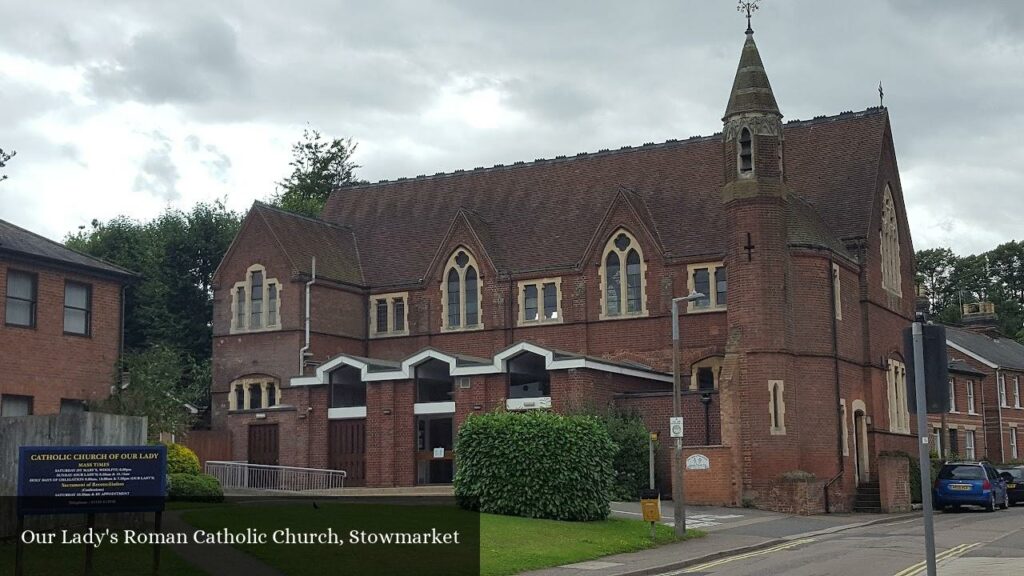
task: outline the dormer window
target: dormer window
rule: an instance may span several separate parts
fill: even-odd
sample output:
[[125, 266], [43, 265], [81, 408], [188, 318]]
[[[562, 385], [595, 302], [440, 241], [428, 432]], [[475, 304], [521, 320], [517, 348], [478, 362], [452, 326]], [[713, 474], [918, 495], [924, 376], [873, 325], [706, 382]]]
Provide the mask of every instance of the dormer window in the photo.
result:
[[238, 282], [233, 286], [231, 297], [232, 314], [231, 333], [272, 330], [281, 328], [279, 298], [282, 287], [276, 278], [268, 278], [265, 269], [262, 265], [256, 264], [247, 269], [245, 280]]
[[738, 143], [739, 153], [738, 163], [739, 173], [751, 173], [753, 169], [752, 142], [752, 137], [748, 128], [744, 127], [741, 131]]
[[480, 309], [482, 290], [479, 274], [479, 267], [474, 257], [464, 248], [458, 248], [449, 259], [441, 282], [442, 300], [442, 328], [446, 330], [459, 330], [483, 328]]

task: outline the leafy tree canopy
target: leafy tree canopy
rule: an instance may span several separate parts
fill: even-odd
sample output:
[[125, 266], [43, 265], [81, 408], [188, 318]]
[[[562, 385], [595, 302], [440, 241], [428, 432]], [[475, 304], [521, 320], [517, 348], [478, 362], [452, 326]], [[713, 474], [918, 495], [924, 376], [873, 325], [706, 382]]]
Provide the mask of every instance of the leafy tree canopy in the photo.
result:
[[318, 130], [306, 129], [303, 133], [303, 139], [292, 146], [293, 159], [289, 164], [292, 168], [291, 174], [281, 181], [277, 183], [279, 190], [271, 199], [271, 203], [285, 210], [312, 217], [318, 217], [332, 190], [342, 186], [357, 183], [353, 172], [361, 166], [354, 163], [351, 158], [358, 145], [350, 139], [326, 139]]

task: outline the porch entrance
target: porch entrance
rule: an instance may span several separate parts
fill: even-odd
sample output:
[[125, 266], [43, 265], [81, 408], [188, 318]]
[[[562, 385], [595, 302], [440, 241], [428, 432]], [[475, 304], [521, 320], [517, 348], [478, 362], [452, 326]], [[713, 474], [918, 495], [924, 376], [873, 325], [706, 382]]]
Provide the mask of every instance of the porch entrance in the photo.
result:
[[452, 484], [454, 476], [454, 455], [453, 451], [454, 421], [454, 414], [433, 414], [416, 416], [416, 427], [417, 447], [415, 456], [416, 464], [417, 484], [421, 485], [430, 484]]
[[[279, 466], [279, 455], [278, 424], [253, 424], [248, 427], [248, 463], [262, 465]], [[248, 473], [249, 477], [247, 485], [252, 488], [277, 489], [279, 482], [277, 470], [257, 469], [249, 469]]]
[[329, 420], [328, 437], [328, 465], [330, 469], [346, 471], [345, 486], [365, 486], [365, 478], [366, 419]]
[[867, 434], [865, 415], [863, 411], [857, 410], [854, 414], [854, 458], [856, 474], [856, 480], [858, 484], [870, 481], [870, 473], [869, 466], [867, 461], [868, 457]]

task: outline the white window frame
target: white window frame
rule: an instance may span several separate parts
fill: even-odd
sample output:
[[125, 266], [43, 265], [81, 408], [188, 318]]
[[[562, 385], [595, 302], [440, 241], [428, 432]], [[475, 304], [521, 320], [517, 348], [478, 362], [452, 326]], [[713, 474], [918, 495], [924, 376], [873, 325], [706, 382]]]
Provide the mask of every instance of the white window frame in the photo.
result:
[[[648, 310], [646, 286], [647, 272], [648, 268], [643, 248], [634, 235], [624, 228], [619, 228], [610, 235], [601, 256], [599, 271], [600, 293], [600, 320], [613, 320], [648, 316]], [[640, 263], [640, 310], [633, 312], [628, 311], [628, 284], [627, 257], [630, 250], [636, 250]], [[617, 254], [620, 268], [619, 287], [619, 313], [614, 315], [608, 314], [608, 305], [609, 301], [606, 286], [608, 255], [613, 252]], [[629, 238], [630, 242], [625, 250], [620, 250], [615, 245], [615, 241], [621, 233]]]
[[834, 263], [832, 264], [833, 284], [833, 295], [835, 311], [835, 318], [840, 321], [843, 319], [842, 312], [841, 284], [840, 277], [840, 268], [838, 264]]
[[967, 393], [968, 407], [968, 414], [974, 415], [977, 414], [976, 409], [975, 397], [974, 380], [968, 380]]
[[[717, 300], [717, 283], [715, 275], [718, 268], [726, 268], [723, 261], [716, 262], [706, 262], [691, 264], [687, 266], [687, 285], [688, 293], [693, 293], [695, 289], [695, 284], [694, 275], [696, 271], [703, 269], [707, 269], [709, 277], [709, 284], [708, 305], [702, 307], [697, 305], [697, 301], [691, 301], [687, 303], [687, 314], [693, 314], [713, 312], [718, 312], [727, 310], [727, 302], [721, 305]], [[728, 295], [728, 286], [726, 292]]]
[[901, 262], [899, 236], [899, 221], [890, 186], [887, 184], [884, 191], [881, 216], [880, 237], [880, 249], [882, 280], [883, 288], [898, 297], [902, 296]]
[[1005, 377], [1003, 374], [999, 374], [998, 379], [998, 388], [1000, 407], [1009, 407], [1007, 395]]
[[1014, 397], [1014, 407], [1019, 409], [1022, 408], [1021, 402], [1020, 391], [1020, 381], [1019, 376], [1014, 376], [1013, 381], [1014, 389], [1013, 387]]
[[956, 393], [955, 378], [950, 377], [949, 382], [949, 404], [950, 406], [949, 413], [957, 413], [956, 402]]
[[932, 438], [934, 444], [933, 449], [940, 458], [941, 458], [943, 454], [942, 437], [942, 428], [938, 427], [933, 427]]
[[906, 404], [906, 367], [901, 361], [890, 359], [887, 374], [889, 409], [890, 431], [899, 433], [910, 434], [910, 427], [909, 409]]
[[[480, 330], [484, 328], [483, 283], [483, 272], [472, 251], [461, 245], [453, 250], [445, 265], [441, 279], [441, 296], [442, 304], [441, 309], [442, 317], [441, 321], [442, 331], [448, 332]], [[472, 325], [466, 325], [466, 274], [471, 266], [477, 273], [477, 323]], [[459, 319], [460, 323], [457, 327], [449, 325], [448, 282], [448, 275], [453, 268], [459, 276], [459, 298], [460, 314]], [[469, 259], [465, 266], [460, 268], [455, 261], [460, 252], [464, 252]]]
[[965, 452], [964, 454], [967, 460], [976, 460], [976, 447], [975, 443], [976, 439], [976, 433], [975, 429], [970, 429], [965, 429], [965, 443], [964, 448]]
[[1011, 459], [1016, 460], [1019, 458], [1018, 435], [1018, 428], [1015, 426], [1011, 426], [1009, 429], [1010, 439]]
[[[246, 270], [245, 279], [234, 284], [231, 289], [231, 310], [230, 333], [262, 332], [280, 330], [281, 326], [282, 293], [284, 287], [278, 279], [268, 277], [265, 266], [255, 263]], [[248, 328], [251, 321], [252, 277], [254, 272], [260, 272], [263, 277], [262, 288], [263, 316], [264, 320], [263, 326], [253, 329]], [[269, 315], [269, 288], [272, 284], [276, 287], [276, 309], [273, 319]], [[245, 298], [243, 302], [239, 302], [238, 295], [238, 288], [245, 288]], [[244, 325], [239, 325], [238, 321], [240, 306], [244, 308], [243, 313]]]
[[[563, 323], [561, 277], [522, 280], [518, 282], [518, 303], [517, 326], [532, 326], [544, 324], [558, 324]], [[538, 297], [538, 319], [526, 319], [525, 295], [526, 287], [532, 285], [536, 286]], [[543, 288], [546, 284], [554, 284], [556, 295], [556, 305], [555, 318], [545, 318]]]
[[[370, 314], [370, 338], [376, 338], [400, 336], [405, 336], [409, 334], [409, 323], [408, 319], [409, 311], [409, 299], [408, 292], [395, 292], [397, 293], [375, 294], [370, 295], [369, 316]], [[381, 331], [378, 327], [377, 316], [377, 305], [380, 300], [385, 300], [387, 308], [388, 326], [388, 330]], [[395, 308], [395, 300], [400, 300], [404, 303], [403, 320], [404, 329], [399, 331], [394, 330]]]
[[840, 414], [842, 421], [841, 427], [842, 433], [842, 452], [844, 456], [849, 456], [849, 434], [848, 417], [846, 401], [845, 399], [840, 399]]

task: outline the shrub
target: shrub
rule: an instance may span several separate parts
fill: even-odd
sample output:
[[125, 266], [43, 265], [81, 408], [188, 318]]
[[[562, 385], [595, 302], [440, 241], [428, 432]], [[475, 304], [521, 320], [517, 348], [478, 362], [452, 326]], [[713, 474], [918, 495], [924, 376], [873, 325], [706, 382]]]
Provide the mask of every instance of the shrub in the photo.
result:
[[194, 451], [181, 444], [172, 443], [167, 445], [167, 452], [168, 474], [181, 474], [196, 475], [200, 474], [200, 463], [198, 458]]
[[612, 410], [601, 414], [595, 414], [607, 430], [610, 437], [617, 447], [612, 463], [614, 481], [611, 490], [612, 499], [618, 501], [638, 501], [641, 491], [649, 489], [649, 433], [640, 415], [635, 413]]
[[612, 462], [616, 449], [604, 425], [593, 416], [566, 416], [548, 412], [532, 411], [525, 413], [495, 413], [470, 416], [459, 430], [456, 445], [456, 474], [454, 485], [456, 498], [461, 506], [482, 512], [538, 518], [581, 521], [605, 519], [608, 515], [613, 479]]
[[219, 480], [212, 476], [204, 474], [172, 473], [169, 478], [168, 498], [173, 501], [214, 502], [219, 502], [223, 500], [224, 496]]

